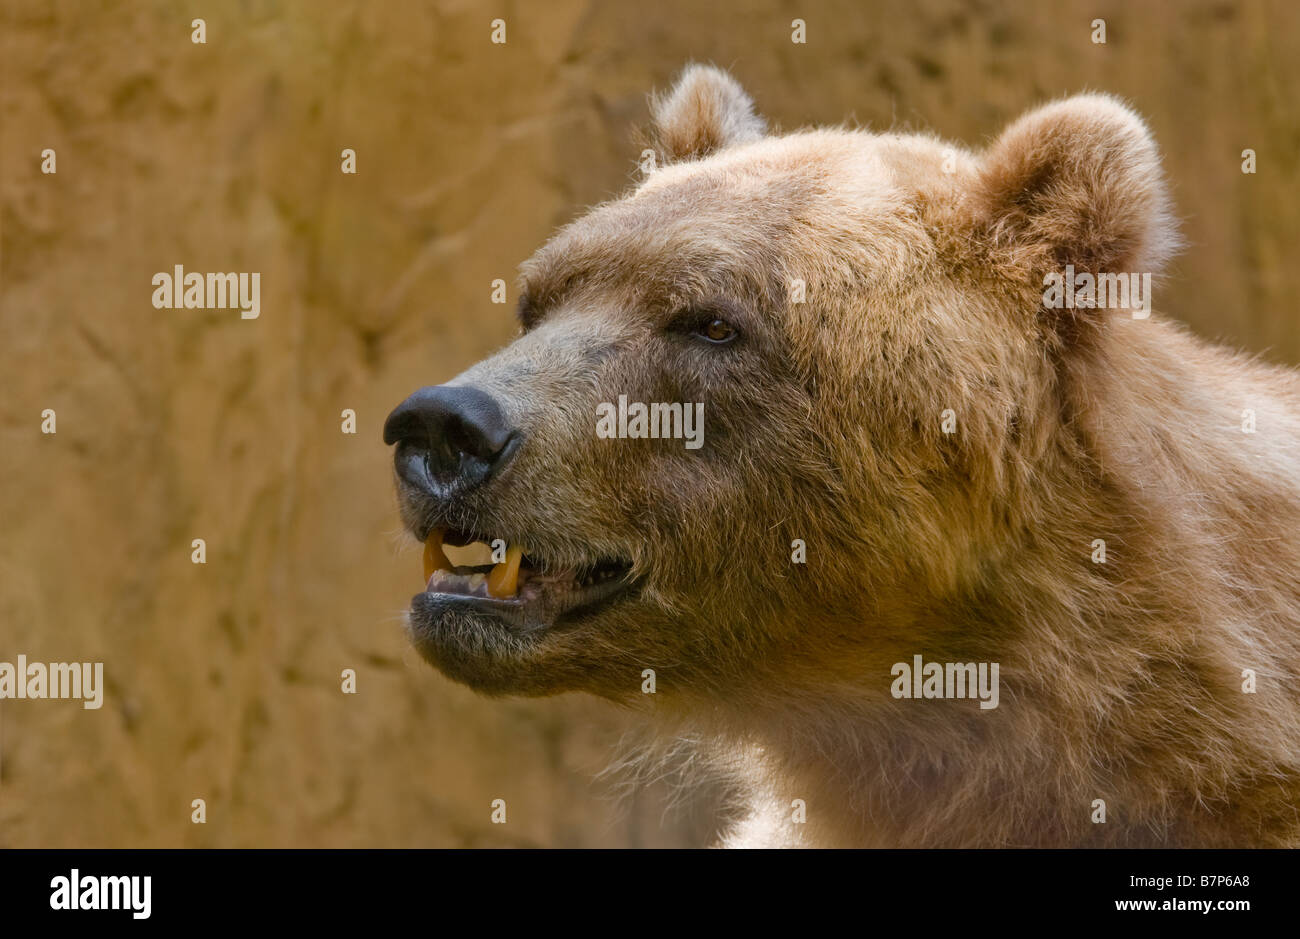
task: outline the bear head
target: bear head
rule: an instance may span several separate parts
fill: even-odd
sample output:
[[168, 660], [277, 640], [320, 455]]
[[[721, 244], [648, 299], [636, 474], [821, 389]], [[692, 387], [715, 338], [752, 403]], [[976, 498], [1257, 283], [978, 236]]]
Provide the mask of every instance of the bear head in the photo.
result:
[[[693, 65], [652, 105], [653, 135], [645, 177], [625, 196], [593, 209], [554, 235], [522, 268], [518, 339], [443, 385], [421, 389], [389, 416], [384, 440], [395, 445], [399, 498], [405, 524], [426, 546], [426, 589], [412, 601], [408, 632], [420, 652], [443, 673], [490, 694], [543, 694], [580, 689], [629, 704], [644, 699], [651, 670], [657, 699], [738, 709], [787, 708], [888, 670], [888, 663], [921, 650], [976, 657], [1003, 638], [993, 616], [978, 630], [942, 614], [957, 601], [966, 608], [1003, 559], [1062, 497], [1054, 466], [1080, 463], [1070, 441], [1071, 374], [1103, 353], [1111, 311], [1054, 308], [1044, 302], [1044, 278], [1067, 267], [1089, 273], [1155, 271], [1175, 245], [1157, 150], [1142, 120], [1115, 98], [1091, 93], [1054, 102], [1022, 116], [980, 153], [926, 135], [823, 129], [772, 135], [735, 79], [716, 68]], [[497, 542], [491, 564], [453, 567], [446, 546]]]

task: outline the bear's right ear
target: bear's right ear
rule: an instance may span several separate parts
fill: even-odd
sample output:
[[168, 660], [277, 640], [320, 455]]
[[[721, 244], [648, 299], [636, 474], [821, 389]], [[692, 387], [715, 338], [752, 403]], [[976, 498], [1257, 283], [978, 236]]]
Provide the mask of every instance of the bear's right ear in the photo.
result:
[[1103, 94], [1085, 94], [1061, 100], [1033, 110], [1008, 126], [982, 159], [975, 194], [976, 223], [988, 241], [1016, 265], [1037, 276], [1072, 265], [1075, 270], [1092, 273], [1156, 273], [1178, 244], [1155, 142], [1143, 121], [1118, 99]]
[[754, 111], [753, 101], [734, 78], [726, 72], [713, 66], [689, 65], [682, 73], [671, 91], [651, 98], [651, 110], [656, 147], [665, 162], [700, 158], [732, 145], [759, 139], [766, 134], [766, 124]]

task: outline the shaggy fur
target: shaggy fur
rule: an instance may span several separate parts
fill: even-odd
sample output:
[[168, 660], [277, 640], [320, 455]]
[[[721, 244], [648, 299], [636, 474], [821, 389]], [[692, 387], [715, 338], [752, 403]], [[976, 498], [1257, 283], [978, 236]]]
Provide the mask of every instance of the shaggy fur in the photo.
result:
[[[827, 129], [767, 137], [749, 99], [724, 72], [696, 66], [654, 108], [663, 165], [629, 194], [566, 226], [524, 266], [524, 336], [455, 380], [493, 393], [526, 436], [522, 451], [499, 481], [450, 505], [430, 506], [404, 491], [404, 515], [417, 531], [435, 522], [497, 533], [561, 564], [626, 556], [643, 586], [636, 596], [560, 628], [522, 636], [471, 621], [447, 623], [426, 656], [449, 675], [491, 694], [544, 694], [581, 689], [643, 710], [665, 740], [691, 739], [744, 782], [751, 807], [724, 843], [885, 846], [1232, 846], [1300, 845], [1300, 385], [1297, 375], [1204, 343], [1158, 315], [1139, 321], [1123, 311], [1043, 309], [1043, 276], [1071, 264], [1079, 271], [1154, 272], [1177, 245], [1157, 150], [1145, 124], [1121, 102], [1101, 94], [1067, 98], [1025, 115], [980, 154], [924, 136]], [[705, 401], [706, 446], [693, 452], [673, 440], [598, 440], [594, 408], [623, 394], [633, 401]], [[890, 695], [893, 662], [999, 662], [1001, 706], [982, 711], [974, 700], [897, 700]], [[688, 324], [716, 315], [742, 331], [737, 343], [713, 348], [689, 339]], [[791, 280], [806, 282], [806, 303], [788, 301]], [[807, 542], [807, 564], [791, 563], [792, 540]], [[644, 668], [656, 670], [657, 694], [641, 693]], [[1242, 433], [1242, 411], [1255, 410], [1258, 432]], [[1243, 693], [1243, 669], [1257, 673], [1257, 693]], [[1093, 563], [1093, 540], [1105, 539], [1107, 563]], [[794, 799], [807, 803], [807, 822], [792, 821]], [[1107, 804], [1106, 822], [1092, 821], [1095, 799]], [[956, 433], [941, 428], [946, 409], [956, 413]]]

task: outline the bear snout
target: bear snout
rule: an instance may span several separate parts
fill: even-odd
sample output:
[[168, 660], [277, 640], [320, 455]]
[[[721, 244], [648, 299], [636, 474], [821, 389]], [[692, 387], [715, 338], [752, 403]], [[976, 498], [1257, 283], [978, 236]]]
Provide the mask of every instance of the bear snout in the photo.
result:
[[484, 391], [472, 386], [438, 385], [419, 389], [394, 409], [385, 421], [382, 438], [387, 445], [398, 445], [394, 457], [396, 471], [400, 479], [420, 492], [436, 498], [443, 498], [469, 490], [486, 482], [502, 469], [517, 452], [520, 433], [511, 423], [496, 400]]

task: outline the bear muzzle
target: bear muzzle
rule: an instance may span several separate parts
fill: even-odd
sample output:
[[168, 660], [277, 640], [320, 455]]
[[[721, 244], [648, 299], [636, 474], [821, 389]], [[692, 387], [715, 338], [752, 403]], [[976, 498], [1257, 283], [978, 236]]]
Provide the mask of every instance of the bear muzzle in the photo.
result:
[[[440, 527], [422, 528], [417, 534], [424, 542], [424, 600], [436, 600], [439, 608], [457, 606], [494, 614], [517, 625], [550, 626], [559, 616], [609, 599], [627, 589], [630, 562], [623, 559], [594, 559], [580, 567], [558, 565], [525, 553], [525, 546], [481, 532]], [[463, 510], [449, 512], [462, 497], [496, 477], [518, 453], [523, 437], [492, 396], [470, 385], [439, 385], [419, 389], [393, 410], [384, 424], [383, 441], [397, 447], [393, 460], [400, 483], [414, 499], [429, 506], [431, 517], [463, 516]], [[468, 550], [449, 552], [448, 546]]]

